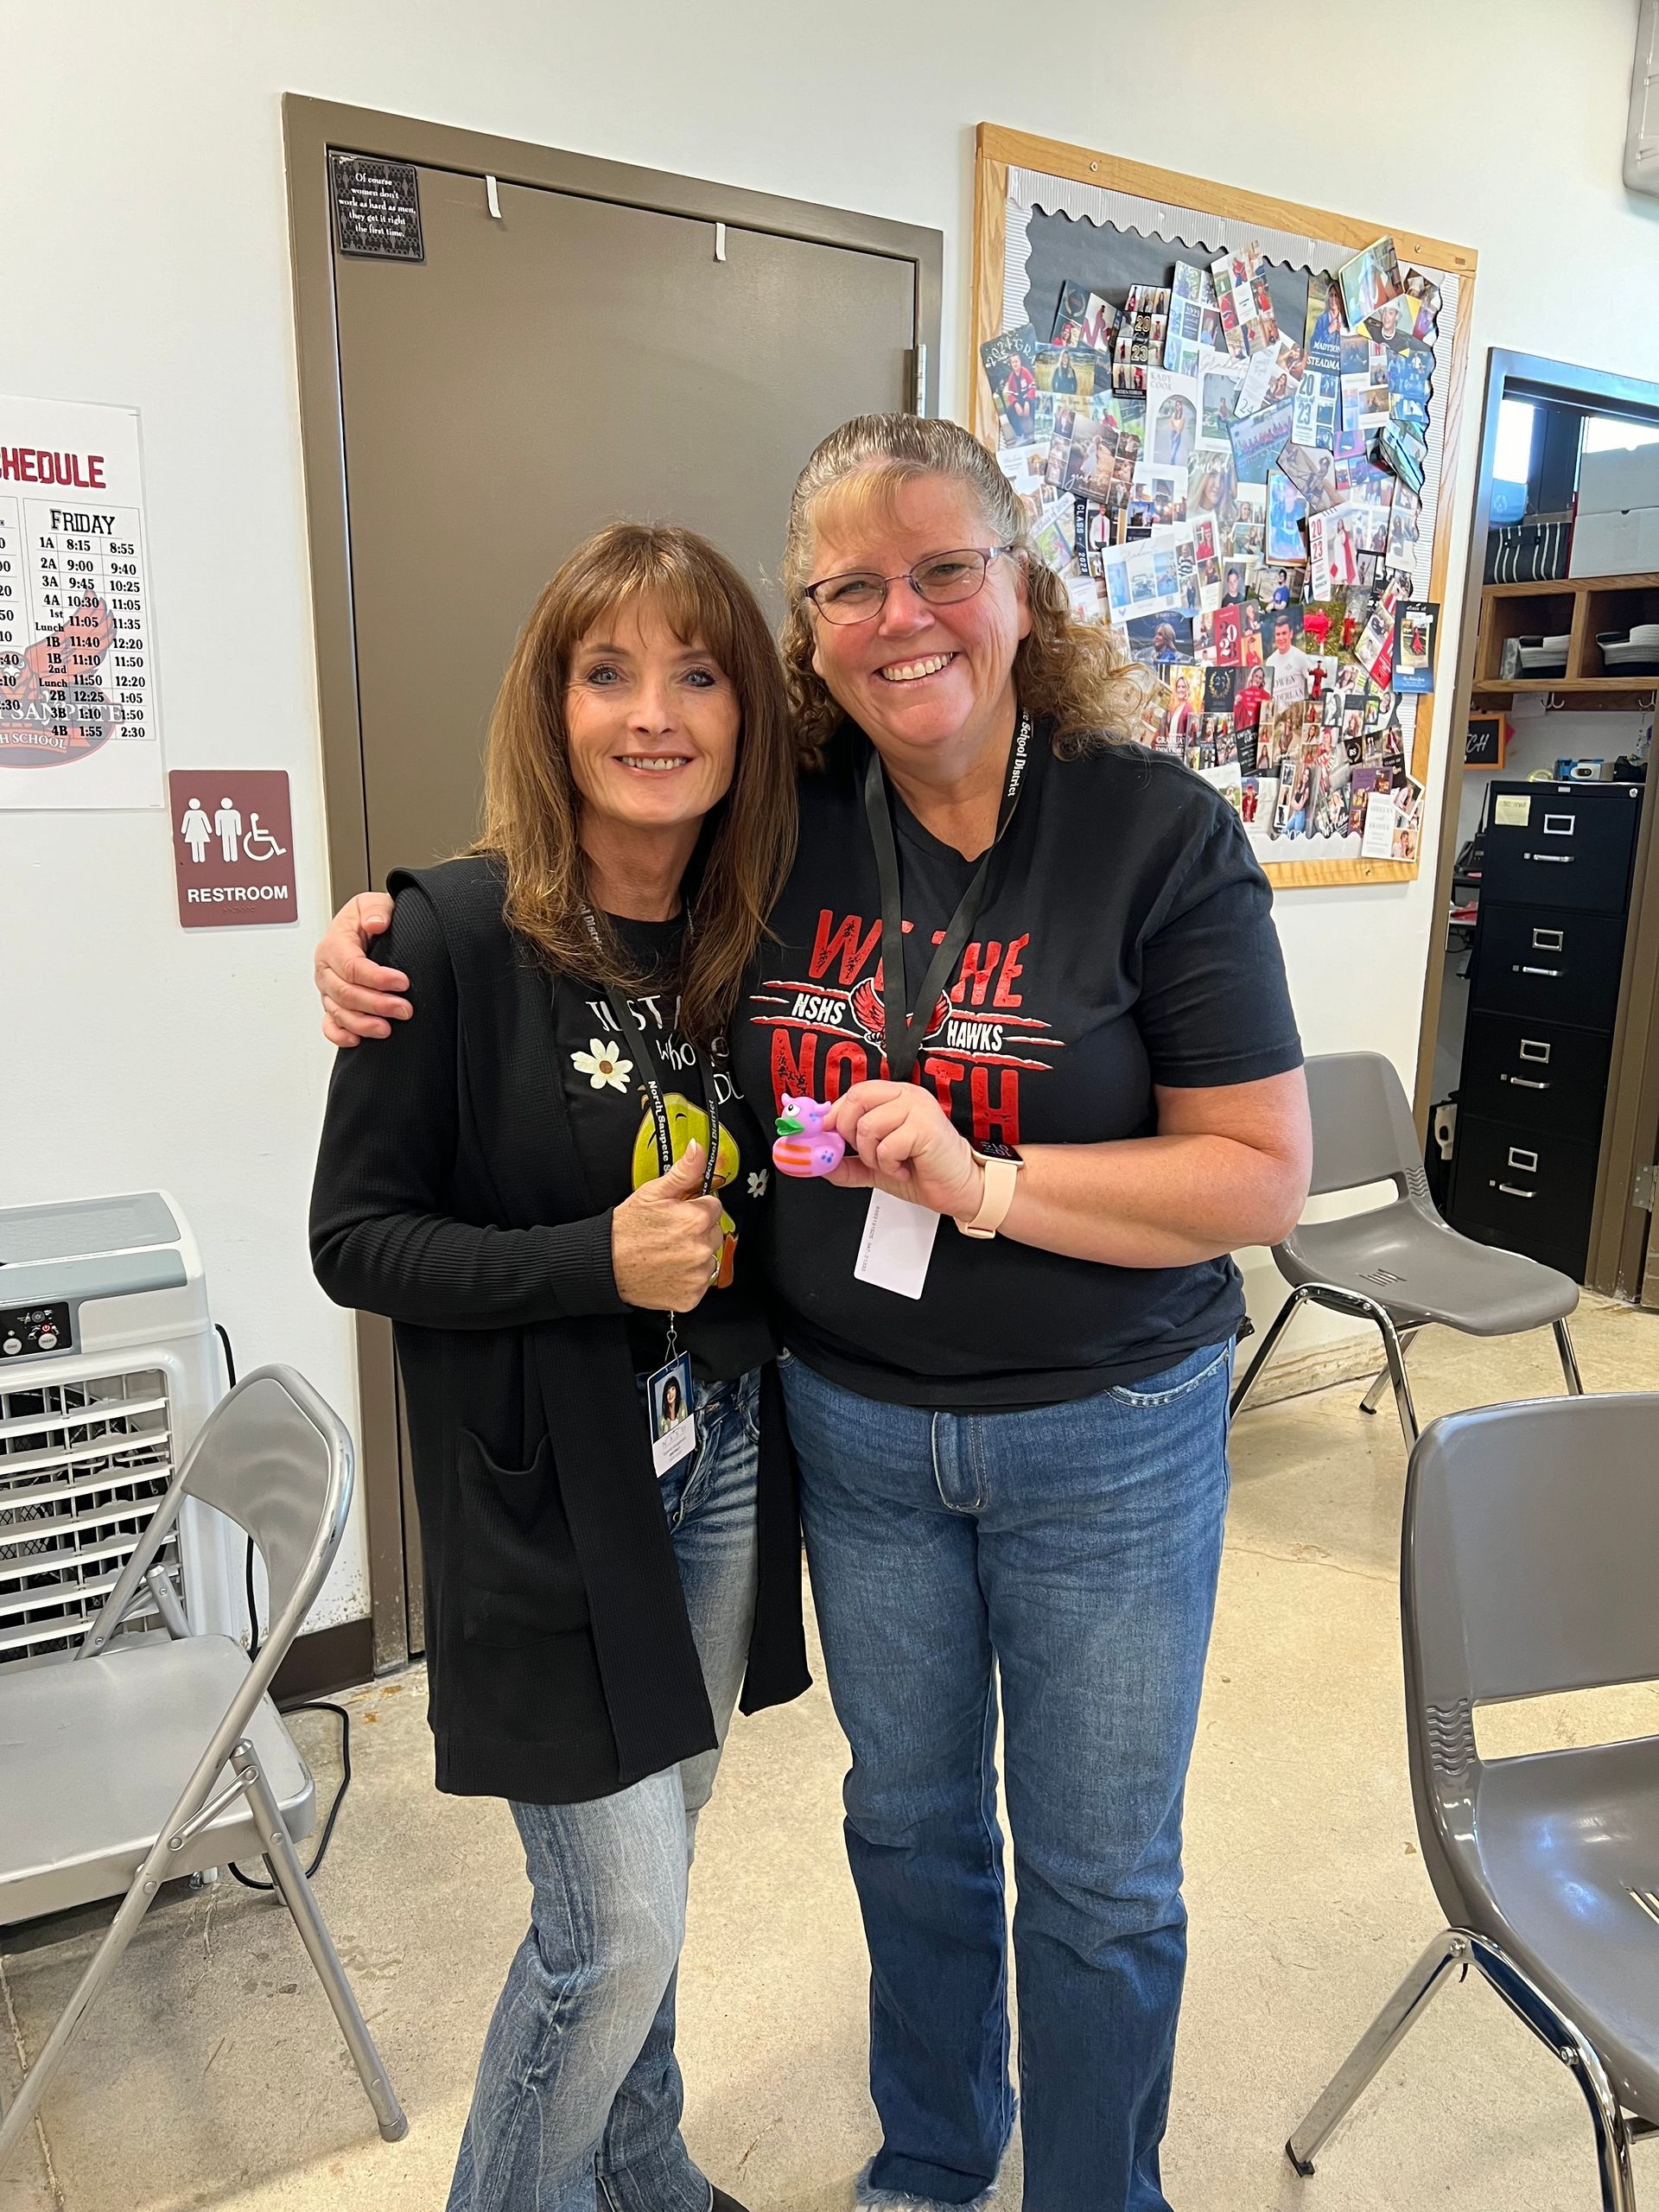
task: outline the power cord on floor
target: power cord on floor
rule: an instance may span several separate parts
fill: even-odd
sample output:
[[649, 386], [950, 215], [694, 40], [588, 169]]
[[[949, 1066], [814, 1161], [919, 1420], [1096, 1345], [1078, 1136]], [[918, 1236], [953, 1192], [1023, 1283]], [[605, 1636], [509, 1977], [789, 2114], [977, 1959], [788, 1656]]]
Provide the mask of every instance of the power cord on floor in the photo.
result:
[[[305, 1872], [308, 1881], [321, 1870], [332, 1840], [335, 1826], [353, 1777], [350, 1714], [346, 1708], [327, 1700], [295, 1700], [278, 1708], [283, 1715], [302, 1711], [329, 1712], [340, 1722], [340, 1782], [324, 1824], [315, 1854]], [[256, 1548], [252, 1536], [248, 1537], [245, 1565], [245, 1589], [250, 1628], [249, 1663], [257, 1657], [261, 1640], [254, 1572]], [[222, 1323], [214, 1324], [222, 1345], [229, 1385], [234, 1389], [237, 1378], [233, 1349], [227, 1330]], [[275, 1885], [245, 1874], [233, 1862], [228, 1869], [238, 1884], [251, 1890], [270, 1892]]]

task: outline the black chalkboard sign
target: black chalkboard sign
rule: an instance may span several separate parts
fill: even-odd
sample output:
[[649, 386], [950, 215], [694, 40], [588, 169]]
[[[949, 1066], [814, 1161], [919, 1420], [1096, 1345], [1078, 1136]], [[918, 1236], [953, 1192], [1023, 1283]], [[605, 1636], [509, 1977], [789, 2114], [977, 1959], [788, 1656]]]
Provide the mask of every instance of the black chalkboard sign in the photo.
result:
[[1509, 734], [1508, 719], [1499, 713], [1471, 714], [1466, 723], [1464, 763], [1465, 770], [1500, 770], [1504, 765]]
[[345, 254], [423, 262], [424, 258], [417, 171], [413, 165], [331, 151], [331, 178], [339, 251]]

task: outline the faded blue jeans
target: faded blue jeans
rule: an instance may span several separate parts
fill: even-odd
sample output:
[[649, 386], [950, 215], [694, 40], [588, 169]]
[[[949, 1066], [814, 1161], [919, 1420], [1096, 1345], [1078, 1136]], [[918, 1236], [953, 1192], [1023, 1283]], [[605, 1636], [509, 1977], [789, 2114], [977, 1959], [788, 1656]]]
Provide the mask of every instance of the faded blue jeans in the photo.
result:
[[[709, 2212], [712, 2187], [691, 2160], [678, 2131], [683, 2097], [674, 2045], [676, 1982], [696, 1818], [713, 1789], [718, 1749], [603, 1799], [563, 1806], [512, 1805], [533, 1889], [531, 1928], [513, 1960], [486, 2037], [448, 2201], [452, 2212]], [[660, 1484], [709, 1700], [721, 1745], [742, 1683], [755, 1602], [759, 1375], [753, 1371], [728, 1383], [695, 1388], [699, 1445]]]
[[790, 1358], [783, 1368], [791, 1435], [801, 1465], [806, 1544], [830, 1694], [854, 1756], [844, 1793], [847, 1845], [871, 1957], [871, 2088], [885, 2139], [859, 2190], [861, 2203], [974, 2204], [994, 2183], [1014, 2123], [1004, 1880], [995, 1762], [999, 1679], [1005, 1720], [1006, 1794], [1019, 1897], [1014, 1919], [1026, 2212], [1167, 2212], [1159, 2168], [1185, 1953], [1180, 1853], [1183, 1792], [1213, 1610], [1228, 1486], [1226, 1428], [1231, 1346], [1217, 1344], [1141, 1383], [1029, 1413], [937, 1414], [861, 1397]]

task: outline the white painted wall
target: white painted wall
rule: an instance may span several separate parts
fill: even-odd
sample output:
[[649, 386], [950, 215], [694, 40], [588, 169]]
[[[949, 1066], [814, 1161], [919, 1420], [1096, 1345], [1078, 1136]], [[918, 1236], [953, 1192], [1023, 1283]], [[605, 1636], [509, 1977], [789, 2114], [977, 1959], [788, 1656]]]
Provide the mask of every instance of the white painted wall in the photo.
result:
[[[167, 754], [170, 764], [286, 767], [293, 782], [302, 926], [185, 935], [177, 926], [162, 816], [1, 814], [0, 1201], [166, 1184], [190, 1212], [216, 1301], [245, 1360], [292, 1360], [348, 1415], [356, 1411], [350, 1323], [312, 1285], [302, 1225], [328, 1055], [317, 1035], [307, 953], [327, 910], [278, 101], [288, 88], [940, 227], [947, 237], [943, 394], [960, 412], [964, 399], [973, 124], [983, 118], [1473, 244], [1482, 255], [1449, 603], [1458, 600], [1484, 348], [1494, 344], [1659, 377], [1659, 206], [1627, 198], [1619, 175], [1636, 10], [1622, 0], [1295, 0], [1252, 21], [1247, 92], [1235, 0], [1101, 1], [1053, 19], [1012, 17], [1004, 0], [780, 7], [775, 0], [639, 0], [606, 9], [556, 0], [82, 0], [73, 10], [0, 0], [8, 122], [0, 137], [0, 390], [136, 404], [143, 412]], [[1427, 877], [1411, 886], [1292, 894], [1279, 907], [1299, 1013], [1310, 1049], [1380, 1046], [1410, 1077], [1431, 898]], [[366, 1610], [360, 1532], [337, 1567], [319, 1623]]]

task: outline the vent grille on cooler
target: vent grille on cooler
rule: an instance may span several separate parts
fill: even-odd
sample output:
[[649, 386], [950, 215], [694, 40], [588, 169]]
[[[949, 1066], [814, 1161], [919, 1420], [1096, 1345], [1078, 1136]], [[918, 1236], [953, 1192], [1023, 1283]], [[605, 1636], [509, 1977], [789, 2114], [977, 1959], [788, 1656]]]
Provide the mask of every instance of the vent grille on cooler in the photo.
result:
[[[139, 1369], [60, 1385], [41, 1378], [29, 1387], [7, 1389], [0, 1374], [0, 1664], [67, 1650], [78, 1642], [113, 1585], [166, 1490], [174, 1466], [167, 1374], [161, 1369]], [[158, 1624], [147, 1598], [129, 1611], [130, 1627]], [[169, 1535], [159, 1558], [177, 1576], [177, 1535]]]

